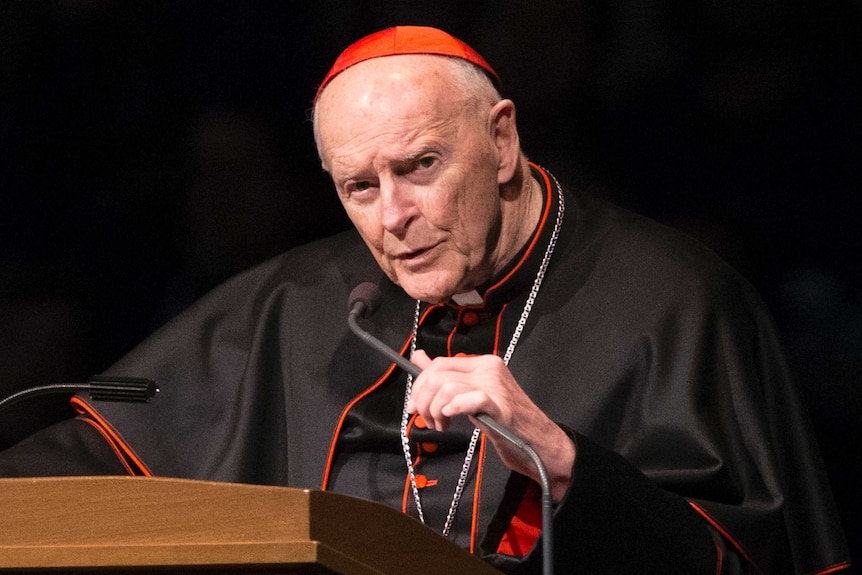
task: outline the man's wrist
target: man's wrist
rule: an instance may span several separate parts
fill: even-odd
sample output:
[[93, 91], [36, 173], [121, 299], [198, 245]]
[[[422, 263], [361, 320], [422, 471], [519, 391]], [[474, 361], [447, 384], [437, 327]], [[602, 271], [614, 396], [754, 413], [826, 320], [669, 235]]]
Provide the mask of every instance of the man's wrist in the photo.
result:
[[562, 500], [570, 487], [573, 475], [573, 470], [577, 453], [575, 442], [573, 437], [564, 428], [558, 428], [563, 439], [557, 444], [560, 446], [559, 452], [551, 456], [545, 464], [548, 468], [548, 462], [553, 463], [548, 470], [552, 501], [557, 502]]

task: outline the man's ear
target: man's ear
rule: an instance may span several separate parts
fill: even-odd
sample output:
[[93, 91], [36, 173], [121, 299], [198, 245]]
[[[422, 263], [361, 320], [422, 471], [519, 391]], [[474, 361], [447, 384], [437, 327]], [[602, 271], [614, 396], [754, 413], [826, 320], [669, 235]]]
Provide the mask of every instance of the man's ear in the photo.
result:
[[493, 106], [489, 113], [489, 119], [490, 135], [497, 150], [499, 160], [498, 165], [498, 184], [503, 185], [510, 183], [515, 176], [519, 166], [520, 156], [520, 147], [515, 118], [515, 105], [511, 100], [503, 99]]

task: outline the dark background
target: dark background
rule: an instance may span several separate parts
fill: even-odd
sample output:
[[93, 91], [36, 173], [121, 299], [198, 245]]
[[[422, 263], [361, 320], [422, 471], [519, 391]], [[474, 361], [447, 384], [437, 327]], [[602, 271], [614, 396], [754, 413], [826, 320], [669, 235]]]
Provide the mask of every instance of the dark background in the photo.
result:
[[[862, 331], [859, 260], [862, 243], [856, 197], [860, 189], [860, 48], [862, 12], [859, 2], [780, 2], [681, 0], [608, 2], [407, 1], [217, 2], [74, 0], [1, 0], [0, 15], [0, 395], [42, 383], [81, 380], [106, 368], [145, 336], [220, 281], [254, 263], [349, 225], [316, 156], [307, 113], [317, 84], [342, 48], [365, 34], [395, 24], [439, 25], [472, 45], [499, 71], [506, 95], [515, 101], [526, 154], [554, 172], [565, 184], [587, 186], [635, 210], [686, 230], [714, 248], [758, 288], [777, 319], [795, 375], [806, 396], [853, 548], [860, 550], [860, 503]], [[0, 422], [0, 448], [67, 413], [63, 399], [21, 403]]]

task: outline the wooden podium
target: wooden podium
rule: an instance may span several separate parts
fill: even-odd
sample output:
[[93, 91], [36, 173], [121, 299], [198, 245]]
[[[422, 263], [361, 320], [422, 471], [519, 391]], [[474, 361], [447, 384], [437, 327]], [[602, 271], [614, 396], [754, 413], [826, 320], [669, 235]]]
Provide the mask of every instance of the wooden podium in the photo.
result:
[[146, 573], [161, 572], [372, 575], [377, 574], [496, 574], [500, 572], [410, 518], [384, 505], [334, 493], [287, 488], [161, 478], [107, 477], [0, 479], [0, 572], [47, 573]]

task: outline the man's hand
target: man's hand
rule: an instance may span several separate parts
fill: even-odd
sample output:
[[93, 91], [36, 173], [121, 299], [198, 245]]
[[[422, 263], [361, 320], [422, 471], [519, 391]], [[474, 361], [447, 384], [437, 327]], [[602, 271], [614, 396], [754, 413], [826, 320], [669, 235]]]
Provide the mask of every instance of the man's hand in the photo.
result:
[[[545, 415], [522, 390], [500, 357], [494, 355], [439, 357], [431, 360], [424, 351], [417, 350], [410, 360], [424, 371], [415, 379], [407, 409], [411, 413], [419, 413], [429, 426], [439, 431], [447, 429], [454, 416], [484, 413], [519, 436], [535, 450], [546, 466], [551, 484], [552, 498], [560, 501], [569, 486], [575, 455], [574, 444], [565, 432]], [[539, 476], [532, 459], [516, 447], [470, 416], [471, 421], [484, 432], [507, 467], [538, 482]]]

